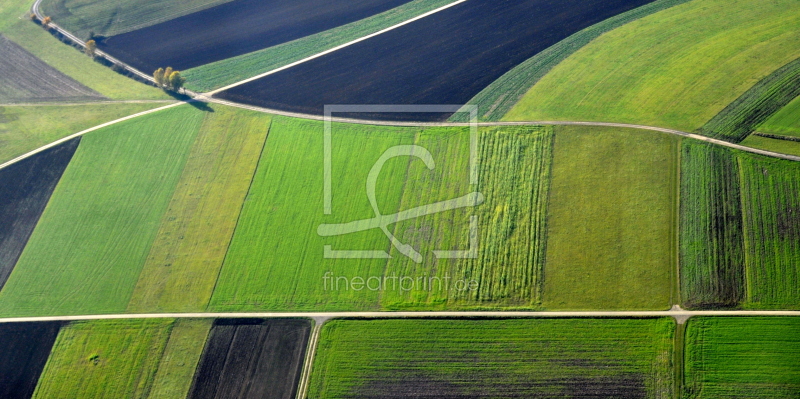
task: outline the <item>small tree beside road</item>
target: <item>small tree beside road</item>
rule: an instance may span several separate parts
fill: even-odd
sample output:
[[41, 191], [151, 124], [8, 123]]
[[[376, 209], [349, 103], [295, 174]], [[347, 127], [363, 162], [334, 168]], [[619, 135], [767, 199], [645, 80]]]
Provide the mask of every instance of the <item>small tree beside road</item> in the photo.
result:
[[85, 54], [93, 58], [95, 57], [96, 53], [97, 46], [95, 40], [88, 40], [86, 43], [84, 50]]
[[159, 68], [153, 73], [153, 77], [157, 85], [163, 89], [177, 92], [184, 87], [186, 79], [182, 77], [179, 71], [175, 71], [170, 67], [165, 68]]

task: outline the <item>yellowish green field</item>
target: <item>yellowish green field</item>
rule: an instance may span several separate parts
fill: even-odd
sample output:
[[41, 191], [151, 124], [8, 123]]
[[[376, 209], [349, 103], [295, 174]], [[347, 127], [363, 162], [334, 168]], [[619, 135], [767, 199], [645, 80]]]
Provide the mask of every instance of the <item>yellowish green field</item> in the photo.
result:
[[583, 120], [636, 123], [692, 130], [699, 128], [757, 82], [777, 69], [800, 56], [800, 35], [796, 34], [800, 21], [800, 3], [795, 0], [778, 0], [766, 2], [755, 0], [695, 0], [657, 13], [630, 23], [601, 36], [565, 60], [540, 80], [503, 119], [510, 120]]
[[197, 365], [198, 364], [213, 322], [211, 319], [178, 319], [174, 323], [166, 346], [153, 381], [153, 385], [148, 398], [186, 398], [192, 383]]
[[160, 224], [180, 177], [192, 146], [205, 114], [188, 104], [107, 127], [84, 136], [7, 283], [0, 293], [0, 313], [26, 315], [116, 313], [125, 310]]
[[131, 104], [98, 104], [87, 106], [14, 106], [0, 107], [0, 163], [4, 162], [69, 135], [100, 124], [146, 110], [165, 105], [158, 103], [135, 103]]
[[665, 309], [670, 307], [673, 296], [673, 278], [676, 265], [676, 220], [678, 138], [645, 131], [607, 128], [559, 127], [556, 131], [552, 177], [547, 215], [547, 254], [544, 272], [544, 306], [548, 309]]
[[757, 131], [770, 134], [791, 136], [796, 137], [800, 137], [800, 97], [798, 97], [781, 110], [776, 113], [764, 123], [757, 128]]
[[214, 112], [207, 114], [187, 161], [176, 190], [165, 213], [128, 307], [130, 312], [185, 311], [201, 311], [205, 309], [211, 296], [242, 206], [264, 145], [270, 122], [269, 115], [220, 106], [214, 106]]

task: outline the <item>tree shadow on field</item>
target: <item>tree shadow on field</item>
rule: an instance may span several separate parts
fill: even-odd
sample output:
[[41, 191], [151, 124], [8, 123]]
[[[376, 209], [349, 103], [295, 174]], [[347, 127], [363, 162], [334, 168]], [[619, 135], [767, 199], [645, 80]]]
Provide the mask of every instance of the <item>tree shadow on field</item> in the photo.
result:
[[177, 100], [186, 102], [190, 105], [196, 108], [201, 111], [208, 112], [215, 112], [213, 108], [206, 102], [201, 101], [193, 98], [187, 95], [167, 90], [164, 90], [164, 92], [173, 98]]

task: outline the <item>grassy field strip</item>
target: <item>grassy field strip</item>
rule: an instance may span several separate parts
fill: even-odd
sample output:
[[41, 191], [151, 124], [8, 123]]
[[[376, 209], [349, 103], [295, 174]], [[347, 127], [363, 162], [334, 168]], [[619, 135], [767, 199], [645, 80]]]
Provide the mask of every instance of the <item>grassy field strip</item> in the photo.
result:
[[302, 59], [324, 50], [329, 49], [380, 30], [447, 4], [453, 0], [415, 0], [391, 10], [354, 22], [319, 33], [254, 52], [211, 63], [184, 71], [190, 88], [197, 91], [209, 91]]
[[110, 120], [115, 120], [156, 107], [156, 105], [139, 103], [129, 104], [95, 104], [75, 106], [53, 105], [25, 106], [0, 106], [0, 162], [5, 162], [19, 156], [15, 162], [25, 158], [20, 156], [38, 148], [54, 142], [64, 137]]
[[[382, 307], [387, 309], [494, 308], [508, 307], [523, 308], [537, 308], [541, 302], [542, 269], [544, 265], [545, 231], [545, 209], [549, 186], [553, 136], [552, 128], [533, 127], [505, 127], [481, 129], [478, 142], [479, 181], [476, 186], [469, 186], [469, 134], [466, 128], [431, 128], [419, 133], [415, 143], [431, 151], [437, 163], [435, 171], [430, 171], [419, 162], [412, 161], [409, 165], [400, 209], [407, 209], [461, 196], [473, 191], [480, 192], [486, 200], [478, 207], [431, 215], [395, 224], [394, 235], [423, 253], [423, 265], [419, 265], [393, 249], [385, 274], [423, 278], [436, 277], [440, 279], [451, 278], [455, 281], [476, 281], [479, 285], [473, 290], [443, 289], [443, 285], [431, 284], [430, 289], [419, 287], [408, 292], [386, 291], [381, 299]], [[478, 228], [479, 258], [473, 259], [436, 259], [432, 250], [463, 250], [469, 248], [469, 222], [472, 215], [477, 216]]]
[[765, 3], [759, 0], [695, 0], [661, 11], [605, 33], [560, 63], [541, 79], [503, 119], [508, 120], [606, 120], [669, 127], [686, 131], [698, 129], [761, 79], [800, 56], [800, 39], [795, 28], [800, 24], [800, 3], [794, 0], [778, 0]]
[[161, 113], [156, 117], [141, 118], [115, 125], [107, 130], [83, 137], [80, 146], [55, 190], [14, 271], [0, 294], [0, 314], [54, 314], [117, 313], [125, 309], [156, 233], [179, 179], [193, 142], [201, 125], [204, 113], [187, 105]]
[[173, 319], [159, 320], [92, 321], [74, 323], [61, 329], [50, 357], [46, 365], [33, 396], [35, 399], [116, 397], [147, 398], [173, 326]]
[[179, 311], [200, 311], [205, 309], [212, 294], [216, 281], [266, 139], [270, 121], [269, 116], [233, 108], [215, 106], [214, 112], [207, 113], [169, 206], [161, 221], [161, 226], [145, 263], [128, 307], [128, 312]]
[[142, 116], [175, 107], [184, 103], [174, 103], [161, 107], [144, 111], [130, 115], [83, 130], [55, 141], [0, 164], [0, 170], [23, 159], [27, 158], [48, 149], [75, 138], [112, 125]]
[[800, 157], [800, 142], [797, 142], [760, 136], [753, 134], [739, 144], [752, 148], [756, 148], [776, 153], [788, 154]]
[[800, 57], [777, 70], [757, 83], [699, 129], [705, 135], [734, 142], [740, 142], [753, 132], [758, 126], [769, 119], [775, 113], [786, 106], [794, 99], [800, 95]]
[[[336, 275], [382, 276], [386, 259], [323, 259], [324, 245], [331, 245], [334, 250], [373, 249], [388, 248], [386, 236], [376, 229], [335, 237], [322, 237], [317, 234], [317, 226], [324, 223], [342, 223], [375, 217], [364, 189], [364, 183], [372, 165], [386, 149], [395, 145], [412, 144], [419, 129], [336, 124], [332, 125], [332, 177], [335, 182], [332, 194], [333, 215], [323, 215], [323, 126], [320, 122], [277, 117], [273, 120], [263, 154], [246, 200], [209, 307], [212, 311], [253, 311], [266, 309], [299, 310], [335, 310], [354, 309], [375, 310], [378, 305], [378, 292], [373, 292], [324, 289], [322, 277], [328, 271]], [[385, 212], [395, 212], [401, 199], [403, 179], [388, 179], [384, 177], [376, 188], [376, 200]], [[385, 165], [381, 176], [404, 176], [408, 161], [394, 158]]]
[[166, 398], [186, 398], [191, 386], [197, 365], [200, 360], [204, 346], [213, 322], [213, 319], [177, 319], [172, 328], [171, 333], [153, 381], [152, 388], [148, 397], [153, 399]]
[[564, 126], [556, 130], [551, 188], [547, 213], [547, 260], [544, 271], [544, 308], [556, 310], [614, 309], [654, 309], [670, 307], [676, 244], [672, 227], [676, 222], [676, 201], [678, 137], [647, 134], [639, 131], [607, 128]]
[[406, 25], [464, 2], [468, 0], [458, 0], [446, 5], [391, 26], [374, 33], [367, 35], [313, 55], [287, 65], [269, 71], [231, 84], [211, 91], [205, 94], [212, 95], [249, 82], [262, 78], [303, 63], [323, 56], [347, 47]]
[[749, 155], [741, 155], [738, 160], [741, 175], [742, 195], [742, 212], [744, 216], [745, 257], [747, 266], [747, 308], [784, 309], [800, 309], [800, 164]]
[[672, 398], [672, 364], [674, 321], [667, 319], [631, 320], [552, 320], [532, 319], [528, 320], [334, 320], [323, 327], [308, 394], [311, 398], [394, 397], [414, 397], [435, 392], [437, 397], [619, 397]]
[[[479, 105], [479, 120], [495, 121], [499, 120], [522, 98], [526, 92], [556, 65], [602, 34], [631, 22], [671, 7], [684, 3], [690, 0], [659, 0], [605, 20], [570, 36], [522, 63], [491, 84], [470, 100], [468, 104]], [[458, 113], [449, 119], [455, 121], [466, 121], [465, 114]]]
[[76, 102], [41, 103], [0, 103], [0, 107], [60, 107], [83, 106], [108, 105], [111, 104], [146, 104], [169, 103], [176, 103], [176, 100], [110, 100], [108, 101]]
[[800, 95], [786, 106], [777, 112], [769, 119], [755, 129], [759, 132], [771, 134], [788, 136], [796, 138], [800, 137]]
[[681, 193], [683, 197], [680, 217], [681, 235], [680, 239], [682, 303], [689, 307], [725, 307], [736, 306], [746, 297], [743, 220], [738, 166], [735, 154], [727, 148], [687, 140], [683, 144]]
[[700, 399], [713, 398], [795, 398], [800, 390], [800, 364], [797, 360], [800, 356], [800, 318], [704, 318], [692, 319], [687, 326], [685, 377], [686, 385], [683, 397]]

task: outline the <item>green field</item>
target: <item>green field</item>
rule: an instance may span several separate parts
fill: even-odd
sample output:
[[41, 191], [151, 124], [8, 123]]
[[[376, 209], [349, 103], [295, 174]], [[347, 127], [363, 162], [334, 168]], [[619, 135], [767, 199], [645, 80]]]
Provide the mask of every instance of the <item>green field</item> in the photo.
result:
[[629, 320], [617, 319], [519, 319], [515, 320], [334, 320], [323, 327], [310, 382], [308, 398], [397, 397], [427, 397], [433, 393], [438, 397], [467, 397], [484, 398], [509, 397], [606, 397], [672, 398], [672, 360], [674, 322], [670, 319]]
[[[557, 43], [520, 64], [499, 78], [466, 103], [479, 106], [479, 119], [491, 121], [499, 120], [523, 97], [526, 92], [559, 63], [604, 33], [657, 12], [691, 0], [658, 0], [653, 2], [605, 20], [580, 31]], [[451, 120], [467, 122], [465, 112], [452, 115]]]
[[[82, 398], [148, 398], [161, 359], [168, 344], [173, 323], [171, 319], [137, 320], [77, 322], [62, 328], [40, 379], [33, 397], [37, 399]], [[202, 349], [203, 342], [196, 342]]]
[[800, 39], [796, 28], [800, 23], [800, 2], [793, 0], [778, 0], [766, 2], [755, 0], [695, 0], [651, 15], [625, 25], [601, 36], [566, 59], [540, 80], [504, 118], [508, 120], [588, 120], [636, 123], [676, 128], [691, 131], [699, 128], [760, 80], [787, 63], [800, 57]]
[[797, 97], [786, 106], [776, 113], [769, 119], [757, 128], [759, 132], [796, 137], [800, 137], [800, 97]]
[[165, 105], [156, 103], [140, 103], [126, 104], [97, 104], [89, 106], [12, 106], [0, 107], [0, 163], [7, 161], [62, 138], [97, 125], [143, 111]]
[[0, 295], [0, 314], [30, 315], [111, 313], [124, 311], [178, 181], [205, 113], [185, 104], [179, 107], [127, 121], [86, 135], [65, 172], [15, 268]]
[[[19, 6], [17, 8], [9, 7], [7, 13], [0, 9], [0, 32], [38, 58], [84, 85], [111, 99], [120, 100], [145, 99], [172, 99], [160, 89], [140, 83], [113, 71], [109, 68], [93, 61], [81, 52], [61, 42], [39, 26], [28, 20], [24, 13], [16, 14], [20, 9], [27, 10]], [[31, 2], [24, 0], [25, 7], [30, 7]]]
[[267, 115], [215, 105], [214, 112], [207, 114], [166, 212], [161, 219], [161, 225], [151, 248], [128, 307], [129, 312], [190, 311], [203, 311], [208, 304], [241, 209], [266, 139], [270, 121]]
[[40, 9], [43, 14], [52, 17], [54, 22], [65, 28], [80, 38], [86, 39], [92, 31], [99, 35], [110, 36], [130, 31], [173, 19], [184, 15], [227, 2], [232, 0], [128, 0], [123, 2], [112, 0], [44, 0], [41, 4]]
[[780, 68], [760, 81], [724, 109], [699, 130], [705, 135], [733, 142], [741, 142], [761, 124], [787, 105], [800, 94], [800, 57]]
[[672, 283], [676, 262], [676, 214], [678, 138], [664, 134], [626, 129], [563, 126], [556, 129], [552, 179], [547, 215], [547, 258], [544, 271], [544, 307], [550, 309], [668, 309], [674, 301]]
[[211, 319], [177, 319], [173, 325], [168, 342], [165, 348], [153, 380], [152, 388], [148, 397], [153, 399], [166, 398], [186, 398], [194, 378], [195, 370], [198, 364], [213, 322]]
[[742, 207], [744, 218], [745, 253], [747, 264], [747, 295], [748, 307], [757, 308], [800, 308], [800, 163], [774, 159], [744, 153], [739, 159], [742, 185]]
[[186, 70], [184, 75], [187, 79], [187, 86], [196, 91], [208, 91], [228, 85], [292, 63], [351, 41], [379, 31], [450, 3], [456, 0], [416, 0], [376, 15], [322, 32], [264, 49]]
[[785, 154], [800, 156], [800, 141], [793, 141], [773, 138], [760, 136], [753, 134], [739, 144], [746, 146], [775, 152]]
[[743, 223], [738, 166], [735, 154], [726, 148], [705, 143], [687, 140], [682, 145], [680, 242], [682, 303], [689, 308], [737, 306], [746, 296]]
[[744, 318], [702, 317], [691, 319], [687, 326], [685, 377], [685, 398], [705, 399], [734, 398], [796, 398], [800, 388], [800, 338], [800, 317], [750, 317]]

